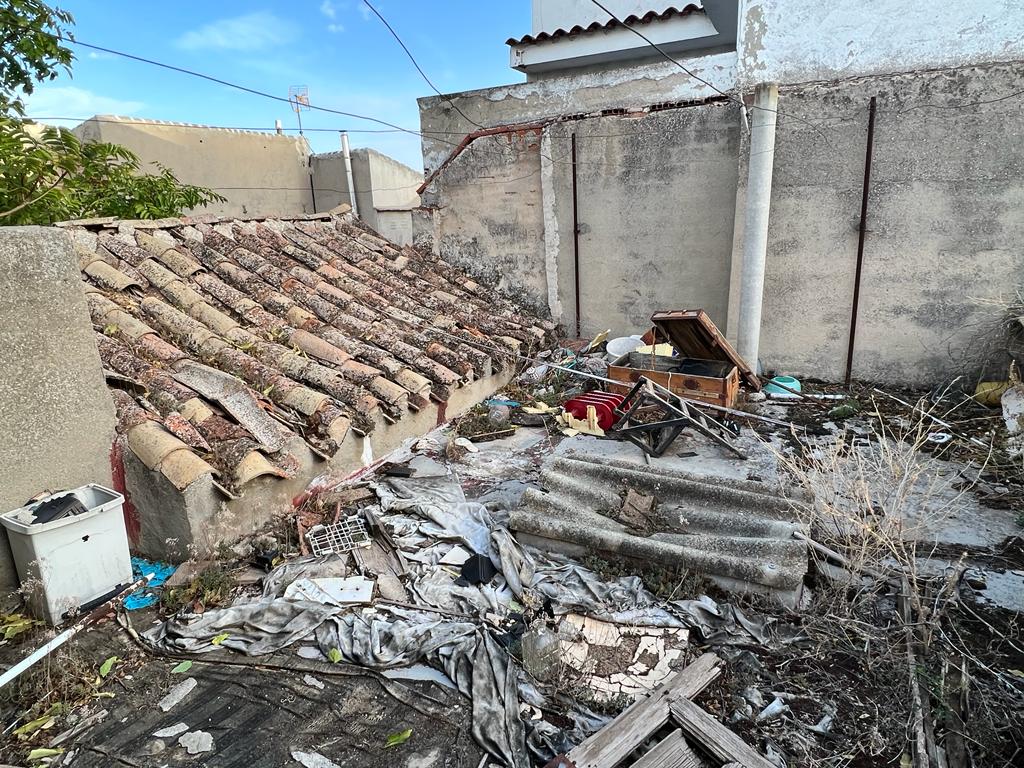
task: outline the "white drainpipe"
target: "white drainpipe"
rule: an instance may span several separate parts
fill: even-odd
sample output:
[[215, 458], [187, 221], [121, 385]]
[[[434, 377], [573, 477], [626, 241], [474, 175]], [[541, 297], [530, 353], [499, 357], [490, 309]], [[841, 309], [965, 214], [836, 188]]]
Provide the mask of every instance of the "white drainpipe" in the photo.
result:
[[751, 124], [743, 247], [739, 316], [737, 339], [738, 352], [753, 370], [757, 371], [761, 325], [763, 293], [773, 169], [778, 98], [778, 86], [774, 84], [761, 84], [756, 87], [751, 115]]
[[345, 166], [349, 196], [349, 200], [353, 213], [358, 216], [359, 215], [358, 206], [356, 199], [356, 192], [354, 185], [349, 142], [347, 132], [341, 131], [341, 143]]

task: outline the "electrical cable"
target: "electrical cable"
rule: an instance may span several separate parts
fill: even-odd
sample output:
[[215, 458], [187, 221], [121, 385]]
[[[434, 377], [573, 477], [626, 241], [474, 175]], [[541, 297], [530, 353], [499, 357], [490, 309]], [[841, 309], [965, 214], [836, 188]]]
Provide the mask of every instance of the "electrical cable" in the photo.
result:
[[465, 114], [459, 106], [453, 102], [451, 98], [442, 93], [435, 85], [426, 74], [401, 38], [379, 11], [367, 0], [362, 1], [377, 17], [384, 25], [399, 44], [424, 80], [435, 92], [439, 96], [443, 99], [460, 115], [468, 122], [478, 128], [484, 129], [485, 127]]

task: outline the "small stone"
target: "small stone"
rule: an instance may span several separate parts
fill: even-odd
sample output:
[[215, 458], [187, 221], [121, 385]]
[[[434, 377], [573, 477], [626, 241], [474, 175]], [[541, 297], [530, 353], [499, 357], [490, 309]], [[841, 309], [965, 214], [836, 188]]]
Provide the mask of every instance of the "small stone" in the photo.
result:
[[972, 588], [978, 590], [984, 590], [987, 586], [987, 582], [983, 573], [975, 571], [968, 571], [965, 575], [965, 582]]
[[511, 412], [510, 407], [506, 405], [497, 405], [491, 407], [488, 412], [488, 420], [496, 425], [504, 425], [508, 423], [510, 418]]
[[306, 768], [340, 768], [337, 764], [317, 752], [304, 752], [297, 750], [292, 750], [290, 754], [293, 760], [299, 763]]
[[303, 682], [307, 685], [324, 691], [325, 686], [323, 682], [312, 676], [307, 674], [303, 678]]
[[183, 700], [197, 685], [197, 680], [194, 678], [187, 678], [173, 687], [164, 698], [160, 701], [158, 705], [163, 712], [167, 712]]
[[193, 755], [212, 751], [214, 746], [212, 735], [204, 731], [196, 731], [183, 734], [178, 740], [178, 744], [186, 749], [189, 755]]
[[155, 738], [169, 738], [177, 736], [189, 730], [189, 725], [182, 723], [178, 723], [174, 725], [157, 731], [152, 734]]

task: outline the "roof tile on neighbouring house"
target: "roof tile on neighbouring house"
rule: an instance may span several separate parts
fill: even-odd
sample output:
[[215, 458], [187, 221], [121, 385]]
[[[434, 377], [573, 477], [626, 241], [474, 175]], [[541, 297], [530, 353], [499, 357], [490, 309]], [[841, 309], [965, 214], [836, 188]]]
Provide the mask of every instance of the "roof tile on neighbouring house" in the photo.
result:
[[660, 12], [650, 11], [640, 15], [632, 14], [622, 19], [621, 24], [616, 19], [612, 18], [605, 22], [595, 21], [585, 26], [581, 25], [575, 25], [569, 29], [558, 28], [550, 32], [541, 32], [535, 35], [528, 34], [519, 39], [509, 38], [505, 43], [510, 46], [527, 45], [560, 39], [566, 37], [609, 31], [621, 26], [631, 27], [641, 24], [647, 24], [657, 21], [665, 21], [672, 18], [686, 16], [692, 13], [705, 13], [701, 4], [689, 3], [680, 8], [671, 6]]

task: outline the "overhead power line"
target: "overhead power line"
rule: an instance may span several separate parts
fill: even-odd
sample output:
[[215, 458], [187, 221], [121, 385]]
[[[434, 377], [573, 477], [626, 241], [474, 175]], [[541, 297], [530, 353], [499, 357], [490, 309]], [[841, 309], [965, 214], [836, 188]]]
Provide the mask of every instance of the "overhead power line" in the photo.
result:
[[662, 48], [651, 40], [641, 32], [632, 26], [627, 25], [598, 0], [590, 0], [620, 25], [629, 30], [644, 40], [667, 60], [674, 64], [691, 77], [712, 89], [719, 94], [736, 102], [745, 107], [745, 104], [734, 96], [723, 91], [709, 81], [702, 78], [686, 67]]
[[426, 74], [402, 39], [379, 11], [367, 0], [363, 0], [364, 4], [370, 9], [385, 26], [402, 48], [410, 60], [425, 82], [460, 115], [468, 122], [478, 128], [483, 128], [485, 127], [468, 116], [452, 99], [441, 92]]

